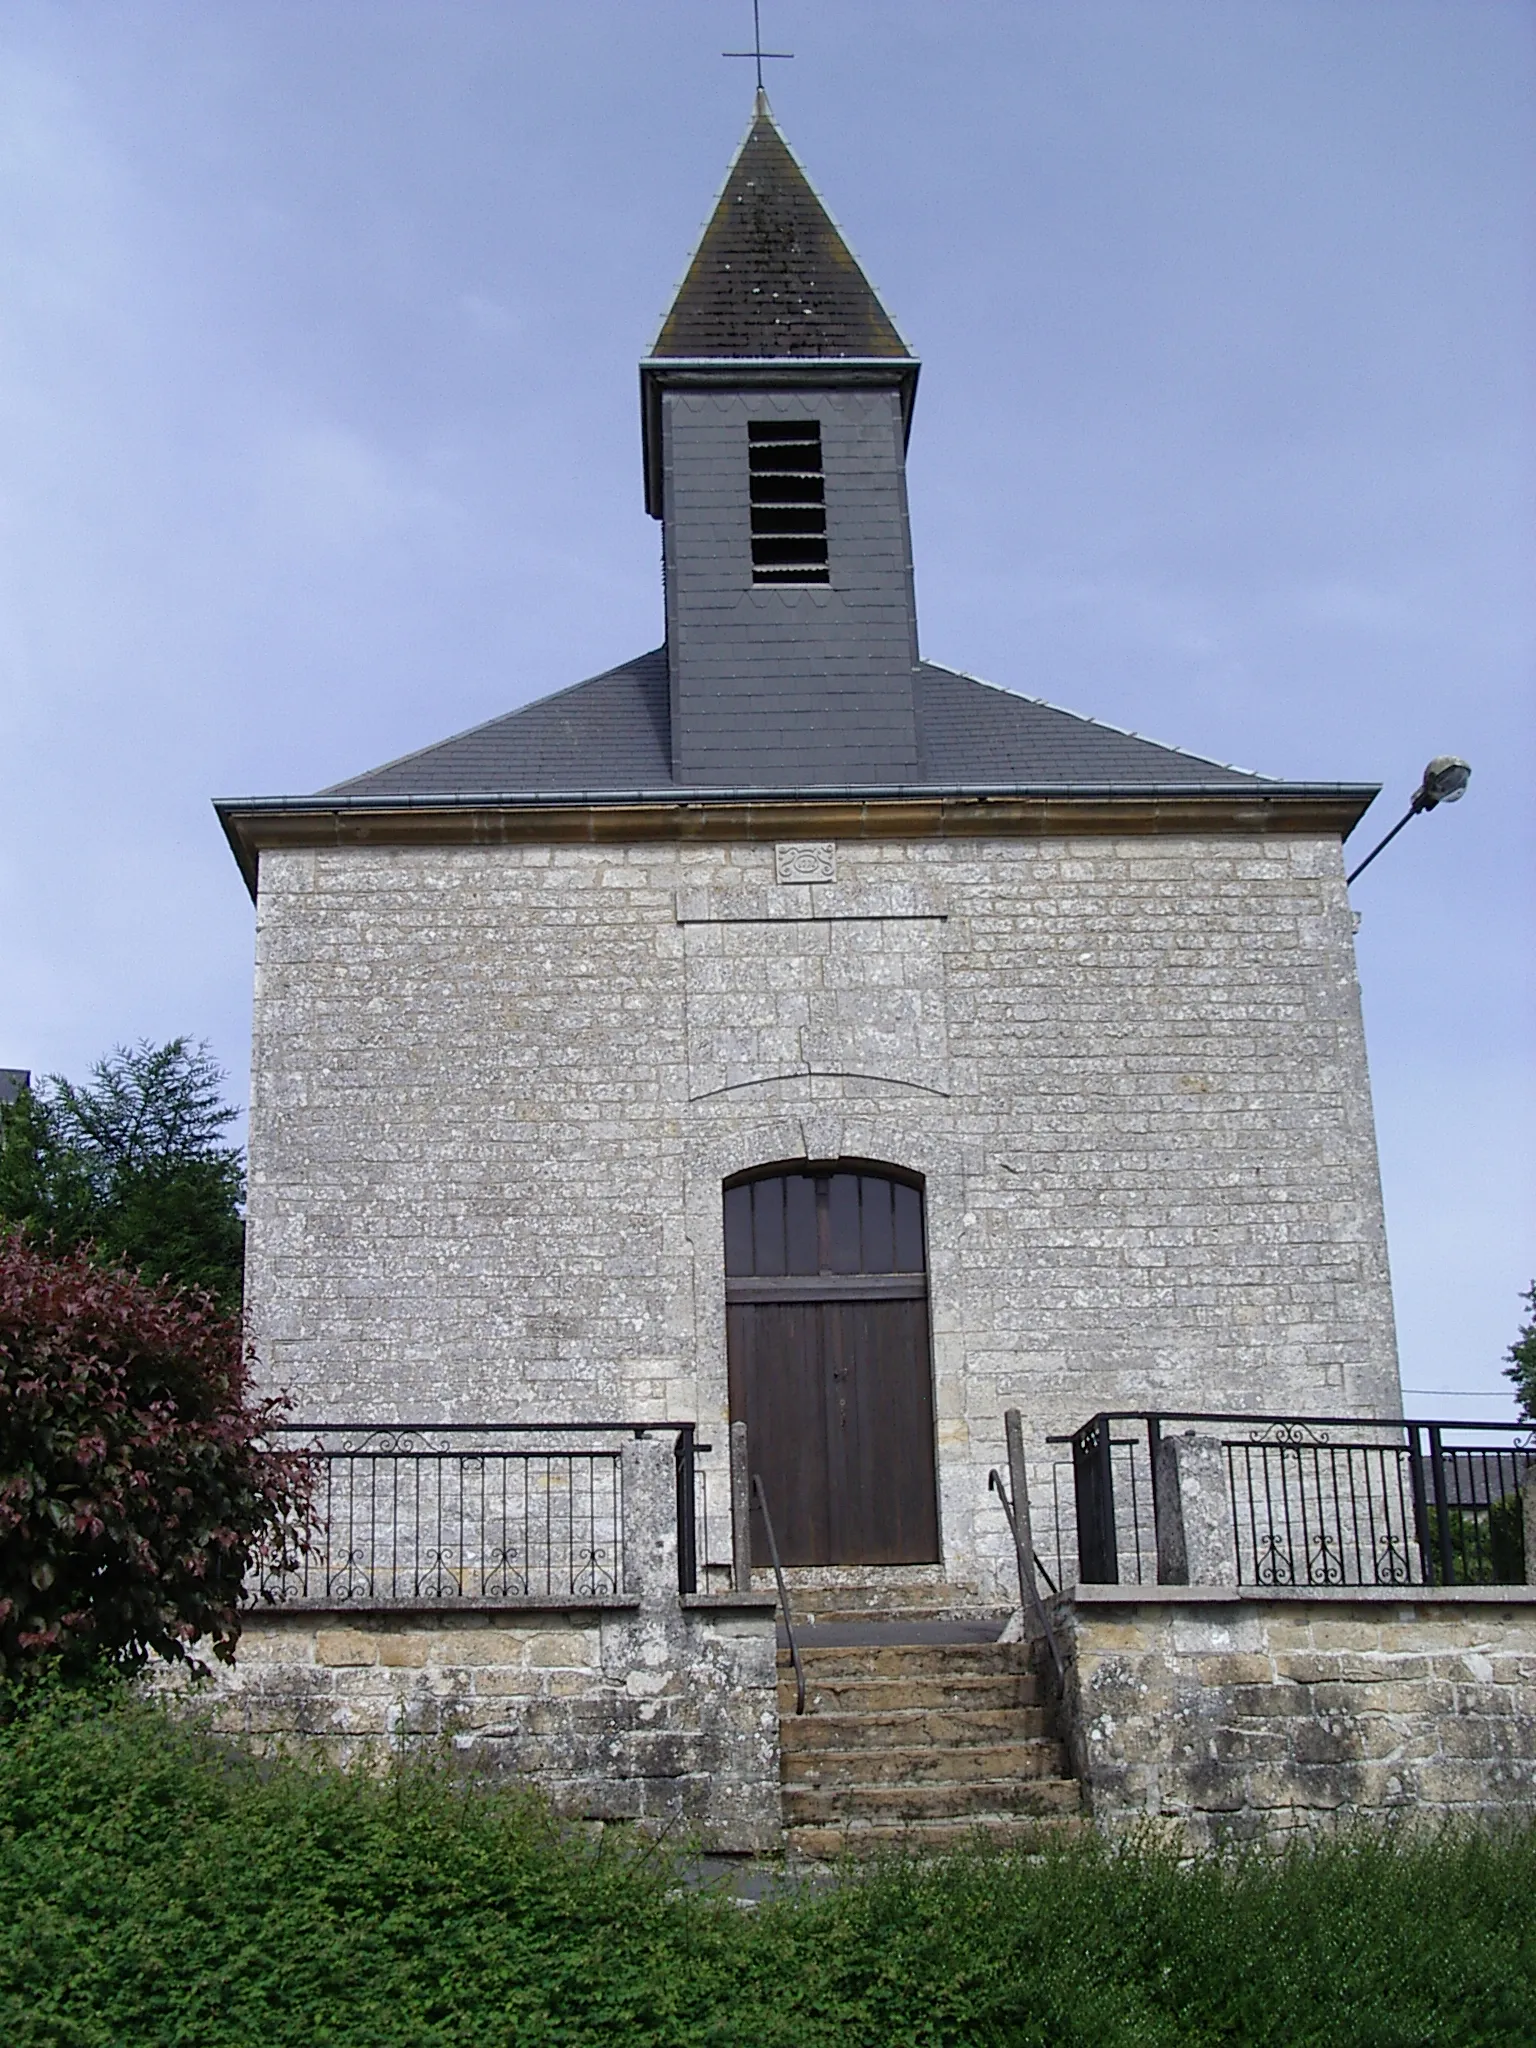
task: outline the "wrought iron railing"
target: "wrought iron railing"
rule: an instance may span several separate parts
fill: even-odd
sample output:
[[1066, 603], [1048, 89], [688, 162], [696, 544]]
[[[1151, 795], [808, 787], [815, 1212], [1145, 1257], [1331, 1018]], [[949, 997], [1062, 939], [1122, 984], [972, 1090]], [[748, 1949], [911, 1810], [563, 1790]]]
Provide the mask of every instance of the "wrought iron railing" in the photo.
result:
[[312, 1481], [310, 1522], [262, 1551], [247, 1591], [256, 1602], [285, 1605], [444, 1608], [616, 1600], [626, 1597], [624, 1439], [671, 1432], [675, 1443], [678, 1586], [684, 1594], [697, 1591], [701, 1548], [708, 1557], [708, 1495], [693, 1424], [295, 1425], [272, 1433], [284, 1449], [302, 1452]]
[[785, 1580], [769, 1505], [760, 1475], [753, 1473], [751, 1477], [751, 1497], [762, 1518], [776, 1585], [779, 1608], [791, 1658], [796, 1687], [796, 1715], [804, 1715], [806, 1708], [806, 1680], [796, 1632], [788, 1586]]
[[1440, 1421], [1375, 1422], [1355, 1417], [1304, 1418], [1223, 1414], [1105, 1412], [1051, 1445], [1070, 1447], [1070, 1460], [1053, 1463], [1044, 1543], [1047, 1567], [1061, 1583], [1148, 1583], [1189, 1578], [1183, 1523], [1190, 1505], [1168, 1463], [1181, 1438], [1206, 1446], [1206, 1471], [1215, 1470], [1225, 1502], [1208, 1502], [1223, 1581], [1254, 1587], [1344, 1587], [1523, 1583], [1527, 1577], [1521, 1482], [1536, 1459], [1536, 1434], [1529, 1426]]

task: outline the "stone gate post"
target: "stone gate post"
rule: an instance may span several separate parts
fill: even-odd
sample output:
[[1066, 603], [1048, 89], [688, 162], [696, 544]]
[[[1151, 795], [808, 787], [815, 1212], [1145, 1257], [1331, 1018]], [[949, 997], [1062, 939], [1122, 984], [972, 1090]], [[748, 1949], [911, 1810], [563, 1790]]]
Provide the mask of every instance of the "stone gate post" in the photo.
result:
[[1218, 1439], [1187, 1432], [1160, 1437], [1153, 1456], [1153, 1479], [1158, 1581], [1163, 1584], [1237, 1585], [1238, 1577], [1224, 1450]]

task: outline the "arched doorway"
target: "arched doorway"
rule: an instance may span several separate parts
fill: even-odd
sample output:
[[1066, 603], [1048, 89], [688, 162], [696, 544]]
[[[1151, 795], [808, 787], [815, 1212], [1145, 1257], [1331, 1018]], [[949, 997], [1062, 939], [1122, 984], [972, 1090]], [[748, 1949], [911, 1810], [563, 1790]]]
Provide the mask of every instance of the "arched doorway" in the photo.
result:
[[[750, 1467], [762, 1477], [783, 1562], [796, 1565], [877, 1565], [935, 1562], [939, 1559], [934, 1429], [922, 1188], [915, 1178], [850, 1161], [757, 1171], [728, 1183], [724, 1195], [728, 1358], [731, 1416], [747, 1424]], [[753, 1561], [768, 1562], [765, 1532], [753, 1511]]]

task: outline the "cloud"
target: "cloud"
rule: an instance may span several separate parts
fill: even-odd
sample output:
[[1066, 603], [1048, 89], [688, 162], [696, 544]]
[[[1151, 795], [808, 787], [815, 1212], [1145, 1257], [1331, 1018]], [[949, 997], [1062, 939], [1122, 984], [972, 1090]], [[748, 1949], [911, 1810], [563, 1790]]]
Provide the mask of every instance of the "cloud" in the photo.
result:
[[528, 325], [525, 317], [489, 296], [476, 292], [466, 292], [457, 300], [457, 309], [467, 327], [477, 334], [490, 338], [510, 337], [521, 334]]
[[1424, 630], [1423, 608], [1382, 586], [1338, 579], [1296, 586], [1286, 607], [1294, 618], [1313, 624], [1343, 628], [1378, 637], [1396, 638]]
[[340, 552], [371, 546], [407, 528], [425, 526], [437, 531], [456, 518], [457, 508], [441, 492], [417, 482], [405, 464], [371, 444], [360, 435], [334, 423], [316, 422], [282, 429], [263, 448], [260, 464], [260, 494], [265, 522], [298, 541]]

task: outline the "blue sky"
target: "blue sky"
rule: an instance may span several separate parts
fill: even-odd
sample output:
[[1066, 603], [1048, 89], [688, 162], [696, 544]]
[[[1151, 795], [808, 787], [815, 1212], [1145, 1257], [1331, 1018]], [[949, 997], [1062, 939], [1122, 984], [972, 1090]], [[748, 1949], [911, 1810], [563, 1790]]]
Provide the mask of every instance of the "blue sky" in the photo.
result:
[[[1493, 1390], [1536, 1262], [1532, 1191], [1532, 557], [1536, 8], [1502, 0], [764, 0], [775, 112], [925, 365], [910, 465], [924, 653], [1194, 751], [1280, 775], [1383, 781], [1361, 850], [1400, 814], [1429, 755], [1455, 751], [1475, 765], [1467, 801], [1413, 825], [1354, 890], [1406, 1386]], [[747, 0], [7, 1], [0, 45], [0, 1063], [77, 1075], [114, 1040], [205, 1035], [245, 1093], [252, 914], [208, 798], [313, 789], [595, 671], [661, 639], [658, 531], [641, 508], [635, 368], [676, 283], [749, 111]], [[1409, 1395], [1412, 1408], [1490, 1414], [1497, 1405]]]

